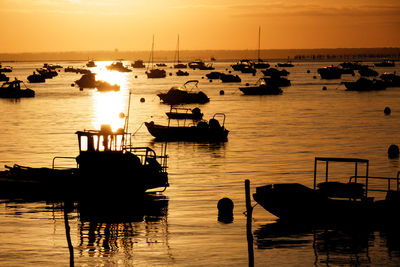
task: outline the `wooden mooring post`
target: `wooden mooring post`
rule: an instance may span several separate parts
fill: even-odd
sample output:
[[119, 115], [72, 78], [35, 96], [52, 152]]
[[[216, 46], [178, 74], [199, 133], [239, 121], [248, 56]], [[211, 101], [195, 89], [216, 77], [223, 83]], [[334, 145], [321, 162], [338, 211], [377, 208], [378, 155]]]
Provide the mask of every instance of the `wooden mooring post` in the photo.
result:
[[253, 245], [252, 224], [252, 210], [250, 192], [250, 182], [247, 178], [245, 181], [245, 189], [246, 209], [247, 221], [246, 228], [248, 247], [248, 257], [249, 267], [254, 267], [254, 250]]

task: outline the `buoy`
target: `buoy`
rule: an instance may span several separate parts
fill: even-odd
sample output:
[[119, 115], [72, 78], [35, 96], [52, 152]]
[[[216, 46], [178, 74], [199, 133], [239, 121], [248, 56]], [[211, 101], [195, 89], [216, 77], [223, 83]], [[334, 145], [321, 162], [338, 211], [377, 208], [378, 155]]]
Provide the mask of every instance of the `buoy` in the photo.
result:
[[386, 115], [390, 115], [391, 113], [391, 109], [389, 107], [385, 107], [384, 112]]
[[226, 223], [231, 223], [233, 220], [233, 211], [234, 205], [232, 200], [226, 197], [219, 200], [217, 205], [218, 211], [218, 221]]
[[388, 151], [388, 157], [391, 159], [398, 158], [399, 156], [399, 147], [397, 145], [393, 144], [389, 146]]
[[327, 90], [327, 87], [325, 86], [323, 86], [322, 90]]
[[313, 79], [316, 79], [318, 77], [314, 76], [313, 75]]
[[74, 83], [71, 83], [71, 87], [74, 87]]
[[172, 73], [169, 73], [169, 76], [172, 76]]
[[231, 73], [231, 71], [228, 71], [228, 73]]
[[204, 76], [200, 77], [203, 79], [204, 79]]
[[81, 87], [78, 89], [81, 91], [83, 91], [83, 88]]
[[222, 95], [224, 95], [224, 90], [220, 90], [219, 94]]
[[310, 70], [307, 70], [307, 73], [310, 73]]
[[211, 78], [209, 81], [210, 83], [214, 81], [212, 80]]
[[136, 76], [135, 74], [135, 78], [138, 78], [137, 74]]
[[140, 100], [140, 102], [144, 103], [145, 102], [145, 98], [142, 97]]
[[249, 86], [249, 83], [244, 84], [247, 86]]

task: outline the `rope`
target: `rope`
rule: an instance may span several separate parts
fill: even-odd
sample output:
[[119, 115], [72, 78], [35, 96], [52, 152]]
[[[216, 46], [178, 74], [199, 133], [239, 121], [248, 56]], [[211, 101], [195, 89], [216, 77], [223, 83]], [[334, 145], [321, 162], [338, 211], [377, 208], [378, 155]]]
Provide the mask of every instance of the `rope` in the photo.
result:
[[143, 126], [144, 122], [142, 122], [142, 123], [135, 132], [131, 134], [133, 136], [139, 131], [142, 126]]

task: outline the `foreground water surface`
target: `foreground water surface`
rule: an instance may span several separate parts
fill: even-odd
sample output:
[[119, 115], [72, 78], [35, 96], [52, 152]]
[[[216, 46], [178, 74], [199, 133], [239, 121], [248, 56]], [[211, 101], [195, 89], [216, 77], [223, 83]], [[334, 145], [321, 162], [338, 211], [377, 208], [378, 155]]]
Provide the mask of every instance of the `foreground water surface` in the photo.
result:
[[[77, 156], [78, 148], [75, 130], [98, 129], [101, 123], [110, 123], [114, 129], [123, 126], [123, 120], [117, 118], [120, 112], [127, 112], [129, 90], [133, 91], [129, 125], [136, 146], [150, 146], [159, 154], [164, 144], [155, 142], [142, 123], [150, 121], [167, 124], [166, 113], [170, 107], [160, 103], [157, 93], [182, 84], [190, 79], [199, 80], [199, 87], [212, 99], [208, 104], [187, 106], [201, 108], [205, 119], [209, 119], [216, 113], [224, 113], [226, 117], [225, 126], [229, 131], [228, 142], [216, 144], [181, 142], [167, 143], [170, 188], [152, 197], [145, 203], [113, 203], [114, 207], [90, 205], [70, 205], [65, 211], [62, 204], [42, 199], [2, 201], [0, 208], [0, 262], [2, 266], [69, 266], [70, 257], [66, 235], [66, 218], [69, 226], [75, 264], [79, 266], [144, 265], [219, 266], [248, 265], [246, 230], [244, 179], [250, 179], [252, 192], [260, 185], [279, 182], [298, 182], [312, 187], [315, 156], [365, 158], [370, 160], [370, 175], [395, 177], [399, 167], [398, 159], [388, 159], [387, 150], [390, 144], [399, 144], [400, 90], [395, 88], [374, 92], [347, 92], [340, 81], [355, 80], [358, 76], [344, 75], [341, 80], [320, 80], [316, 68], [338, 63], [334, 62], [299, 62], [292, 68], [287, 68], [292, 86], [283, 88], [284, 94], [277, 96], [244, 96], [237, 88], [242, 85], [255, 82], [262, 75], [240, 74], [242, 83], [221, 83], [218, 79], [211, 82], [204, 75], [210, 71], [189, 70], [190, 77], [177, 77], [174, 70], [168, 67], [166, 72], [174, 74], [163, 79], [147, 79], [143, 69], [134, 69], [132, 73], [108, 72], [104, 67], [112, 62], [97, 62], [97, 79], [121, 84], [121, 92], [102, 93], [89, 89], [81, 90], [70, 85], [82, 75], [60, 71], [58, 76], [41, 84], [29, 84], [25, 78], [35, 69], [42, 66], [43, 62], [10, 63], [14, 70], [8, 76], [24, 80], [27, 86], [36, 91], [36, 98], [15, 100], [0, 99], [0, 169], [15, 163], [35, 167], [50, 167], [54, 156]], [[254, 255], [256, 266], [275, 265], [400, 265], [400, 238], [397, 229], [377, 229], [365, 227], [313, 228], [282, 225], [276, 222], [277, 218], [257, 205], [253, 213]], [[217, 220], [217, 201], [225, 196], [231, 198], [235, 205], [233, 223], [222, 223]], [[63, 66], [81, 67], [87, 62], [54, 62]], [[225, 71], [232, 62], [216, 62], [216, 71]], [[397, 66], [393, 68], [376, 68], [379, 73], [399, 71]], [[341, 175], [346, 171], [341, 165], [331, 169]], [[385, 116], [383, 110], [387, 106], [392, 109], [391, 116]]]

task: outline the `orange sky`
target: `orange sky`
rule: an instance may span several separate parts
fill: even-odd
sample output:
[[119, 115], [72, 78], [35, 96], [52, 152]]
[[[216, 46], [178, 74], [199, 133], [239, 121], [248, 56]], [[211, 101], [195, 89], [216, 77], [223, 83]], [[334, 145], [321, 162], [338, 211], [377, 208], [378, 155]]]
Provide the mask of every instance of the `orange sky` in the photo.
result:
[[118, 49], [122, 51], [151, 50], [152, 34], [155, 34], [155, 50], [172, 50], [176, 48], [177, 35], [180, 34], [180, 49], [185, 50], [218, 49], [258, 49], [258, 26], [261, 26], [261, 49], [319, 48], [400, 47], [400, 0], [394, 0], [281, 0], [120, 0], [0, 0], [0, 53], [106, 50]]

